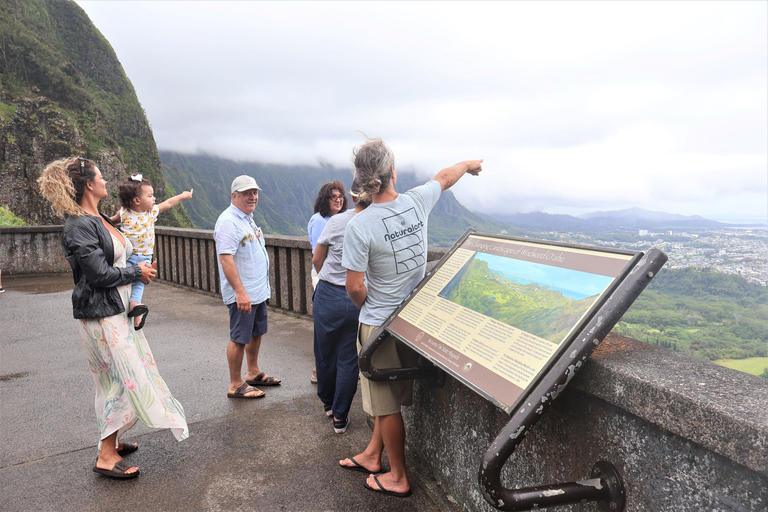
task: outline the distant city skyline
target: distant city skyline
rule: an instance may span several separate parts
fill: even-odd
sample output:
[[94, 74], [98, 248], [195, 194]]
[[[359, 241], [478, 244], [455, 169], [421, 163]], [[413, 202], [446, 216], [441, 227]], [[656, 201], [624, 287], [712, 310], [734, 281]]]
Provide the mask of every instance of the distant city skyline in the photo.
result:
[[727, 222], [768, 222], [768, 2], [683, 1], [643, 2], [328, 2], [110, 1], [77, 0], [116, 52], [145, 109], [159, 148], [190, 153], [202, 151], [237, 160], [293, 164], [329, 163], [350, 168], [351, 149], [363, 140], [357, 129], [385, 139], [395, 151], [398, 169], [429, 179], [441, 168], [463, 159], [484, 158], [485, 172], [478, 178], [466, 178], [452, 190], [464, 207], [484, 213], [546, 212], [575, 215], [634, 207]]

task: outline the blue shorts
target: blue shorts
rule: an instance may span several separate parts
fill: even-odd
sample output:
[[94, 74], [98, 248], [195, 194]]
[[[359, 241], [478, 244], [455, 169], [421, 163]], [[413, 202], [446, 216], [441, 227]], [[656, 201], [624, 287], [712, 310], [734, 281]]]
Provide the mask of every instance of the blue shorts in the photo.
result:
[[227, 305], [229, 310], [230, 322], [230, 340], [237, 343], [246, 344], [250, 342], [252, 337], [258, 337], [267, 333], [267, 310], [266, 301], [258, 304], [252, 304], [251, 313], [247, 314], [239, 310], [236, 302]]

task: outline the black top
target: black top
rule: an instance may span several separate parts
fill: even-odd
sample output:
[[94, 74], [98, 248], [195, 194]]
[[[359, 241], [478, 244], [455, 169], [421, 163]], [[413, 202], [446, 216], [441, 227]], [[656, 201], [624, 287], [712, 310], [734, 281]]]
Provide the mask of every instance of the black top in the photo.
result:
[[[116, 287], [138, 281], [141, 276], [141, 268], [137, 266], [122, 268], [114, 267], [114, 247], [112, 237], [100, 218], [89, 215], [71, 216], [65, 222], [61, 241], [64, 254], [72, 269], [75, 286], [72, 295], [73, 313], [74, 319], [101, 318], [124, 312], [125, 308]], [[101, 213], [102, 217], [112, 224], [108, 217]]]

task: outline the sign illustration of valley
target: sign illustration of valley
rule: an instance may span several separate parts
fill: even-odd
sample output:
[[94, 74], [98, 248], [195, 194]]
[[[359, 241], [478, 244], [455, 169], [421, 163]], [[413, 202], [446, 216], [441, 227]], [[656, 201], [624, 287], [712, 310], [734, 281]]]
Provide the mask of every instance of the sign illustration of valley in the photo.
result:
[[523, 393], [565, 346], [574, 330], [611, 286], [615, 279], [623, 274], [634, 254], [627, 251], [613, 251], [567, 246], [481, 235], [469, 235], [385, 328], [431, 360], [509, 412]]

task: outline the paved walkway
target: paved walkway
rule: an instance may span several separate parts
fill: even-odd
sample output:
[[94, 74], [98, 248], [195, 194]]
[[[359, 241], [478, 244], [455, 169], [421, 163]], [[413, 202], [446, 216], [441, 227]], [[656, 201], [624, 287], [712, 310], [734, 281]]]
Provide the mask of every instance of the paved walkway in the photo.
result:
[[92, 510], [161, 511], [441, 511], [454, 511], [459, 509], [420, 468], [417, 461], [409, 459], [414, 495], [406, 500], [378, 495], [363, 488], [364, 474], [338, 469], [337, 460], [361, 451], [371, 434], [357, 394], [352, 410], [350, 428], [345, 435], [335, 435], [309, 380], [312, 364], [312, 323], [270, 311], [270, 329], [262, 344], [260, 363], [265, 371], [284, 380], [282, 386], [265, 389], [267, 397], [254, 401], [226, 399], [228, 382], [225, 352], [228, 330], [227, 311], [219, 299], [156, 282], [146, 288], [145, 301], [152, 310], [144, 328], [162, 374], [177, 399], [185, 406], [191, 437], [178, 444], [168, 431], [150, 429], [139, 423], [124, 439], [140, 443], [140, 449], [128, 459], [143, 470], [139, 479], [118, 482], [93, 473], [97, 439], [92, 383], [71, 311], [71, 277], [65, 276], [23, 278], [2, 276], [6, 291], [0, 298], [0, 511], [88, 511]]

